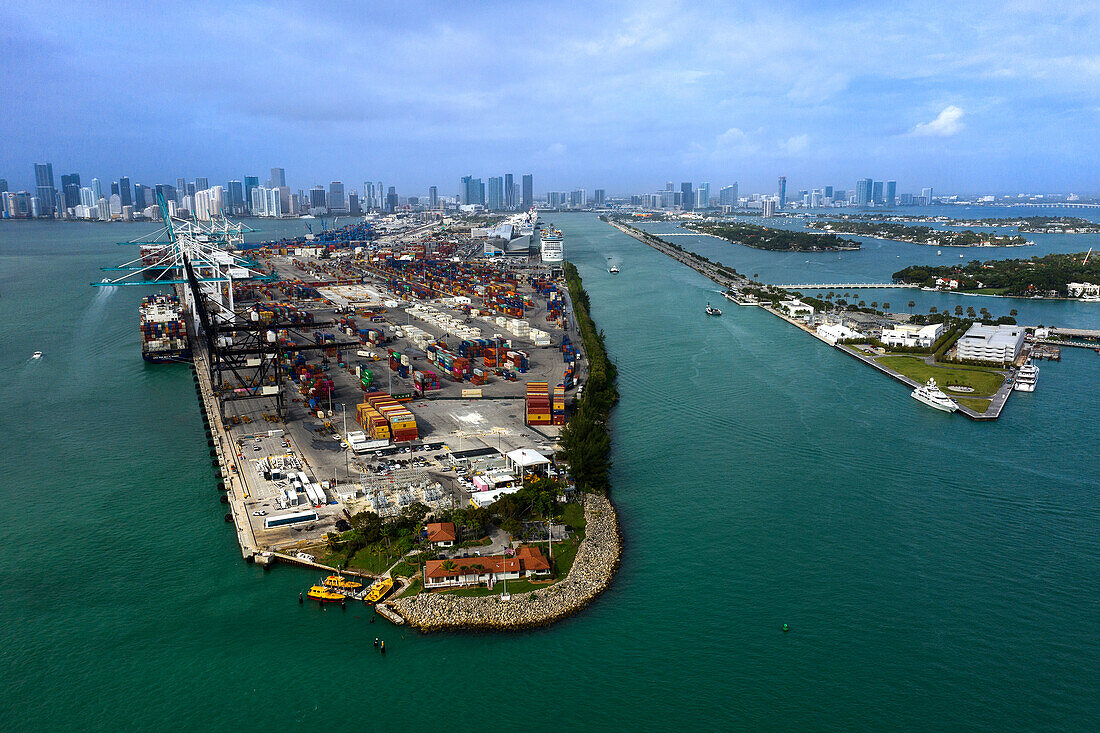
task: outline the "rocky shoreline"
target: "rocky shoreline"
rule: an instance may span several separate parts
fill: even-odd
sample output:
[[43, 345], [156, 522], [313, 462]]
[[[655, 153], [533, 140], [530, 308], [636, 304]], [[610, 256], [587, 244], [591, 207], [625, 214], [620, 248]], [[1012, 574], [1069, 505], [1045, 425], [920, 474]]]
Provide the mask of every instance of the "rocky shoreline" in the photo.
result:
[[479, 597], [464, 597], [443, 593], [422, 592], [418, 595], [393, 601], [387, 605], [411, 626], [423, 632], [447, 630], [511, 630], [543, 626], [573, 614], [586, 606], [608, 587], [620, 562], [622, 541], [617, 515], [611, 502], [603, 496], [588, 494], [584, 498], [585, 533], [568, 576], [558, 583], [523, 594], [515, 594], [506, 602], [498, 595]]

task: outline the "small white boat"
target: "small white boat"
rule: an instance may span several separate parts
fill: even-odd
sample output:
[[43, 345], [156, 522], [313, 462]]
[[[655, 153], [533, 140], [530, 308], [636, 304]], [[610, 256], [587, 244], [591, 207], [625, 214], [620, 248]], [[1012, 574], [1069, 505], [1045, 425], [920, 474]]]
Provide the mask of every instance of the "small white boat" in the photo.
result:
[[32, 354], [32, 359], [41, 359], [43, 355], [43, 352], [39, 351], [37, 351]]
[[941, 250], [937, 250], [937, 256], [943, 255]]
[[712, 316], [721, 316], [722, 312], [719, 308], [712, 306], [708, 303], [705, 310], [707, 315]]
[[618, 274], [620, 271], [618, 267], [613, 265], [608, 269], [609, 273], [614, 274]]
[[934, 378], [930, 378], [926, 384], [914, 389], [911, 395], [913, 398], [935, 409], [947, 412], [955, 412], [958, 408], [957, 404], [937, 387]]

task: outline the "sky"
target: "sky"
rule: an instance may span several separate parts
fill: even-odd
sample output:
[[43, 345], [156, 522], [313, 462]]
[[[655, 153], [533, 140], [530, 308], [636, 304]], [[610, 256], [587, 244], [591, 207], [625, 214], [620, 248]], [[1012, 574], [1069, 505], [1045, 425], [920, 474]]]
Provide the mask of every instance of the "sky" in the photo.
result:
[[265, 3], [191, 1], [187, 3], [0, 3], [0, 176], [14, 189], [33, 187], [33, 162], [52, 161], [56, 179], [70, 170], [107, 182], [123, 175], [148, 185], [201, 176], [218, 183], [283, 167], [292, 190], [341, 179], [349, 189], [379, 179], [405, 196], [437, 184], [442, 195], [457, 193], [462, 175], [534, 174], [535, 191], [605, 188], [611, 194], [653, 192], [669, 181], [708, 181], [712, 191], [737, 181], [742, 192], [774, 192], [777, 175], [787, 175], [789, 191], [830, 185], [851, 190], [861, 177], [897, 180], [899, 194], [933, 186], [937, 193], [1100, 192], [1100, 2], [1033, 1], [813, 2], [662, 2], [540, 3], [529, 2]]

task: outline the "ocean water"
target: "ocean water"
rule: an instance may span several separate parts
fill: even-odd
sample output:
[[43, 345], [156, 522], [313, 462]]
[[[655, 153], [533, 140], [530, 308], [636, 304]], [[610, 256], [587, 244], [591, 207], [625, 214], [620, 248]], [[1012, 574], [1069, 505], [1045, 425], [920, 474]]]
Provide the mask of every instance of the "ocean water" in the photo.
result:
[[[1100, 727], [1100, 534], [1100, 464], [1096, 450], [1100, 356], [1067, 348], [1061, 363], [1043, 365], [1037, 393], [1013, 396], [1000, 421], [980, 424], [924, 409], [894, 383], [760, 310], [723, 303], [723, 318], [704, 317], [703, 304], [721, 299], [713, 283], [587, 215], [559, 215], [569, 257], [580, 269], [619, 371], [622, 400], [614, 415], [614, 487], [628, 546], [613, 587], [585, 612], [551, 628], [513, 634], [417, 635], [353, 607], [344, 612], [296, 603], [313, 574], [283, 566], [266, 571], [243, 562], [222, 516], [188, 367], [145, 365], [135, 330], [139, 289], [98, 290], [87, 285], [127, 256], [114, 242], [144, 231], [143, 227], [0, 222], [0, 427], [4, 448], [0, 540], [0, 728], [7, 730], [200, 728], [233, 731], [384, 723], [401, 729], [758, 729], [1085, 730]], [[387, 640], [387, 657], [374, 653], [374, 636]], [[1088, 312], [1077, 322], [1100, 326]], [[608, 257], [623, 271], [608, 275]]]

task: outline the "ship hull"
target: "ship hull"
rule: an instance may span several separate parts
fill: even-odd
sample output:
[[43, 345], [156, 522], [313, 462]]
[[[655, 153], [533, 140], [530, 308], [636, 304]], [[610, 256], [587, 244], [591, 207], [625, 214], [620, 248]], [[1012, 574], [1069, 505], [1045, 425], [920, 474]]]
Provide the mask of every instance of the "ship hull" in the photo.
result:
[[177, 349], [175, 350], [152, 352], [143, 352], [142, 356], [145, 361], [151, 363], [171, 363], [183, 361], [190, 361], [192, 355], [190, 349]]
[[918, 401], [934, 409], [950, 413], [954, 412], [958, 408], [953, 404], [949, 405], [937, 402], [927, 399], [920, 395], [913, 393], [911, 396]]

